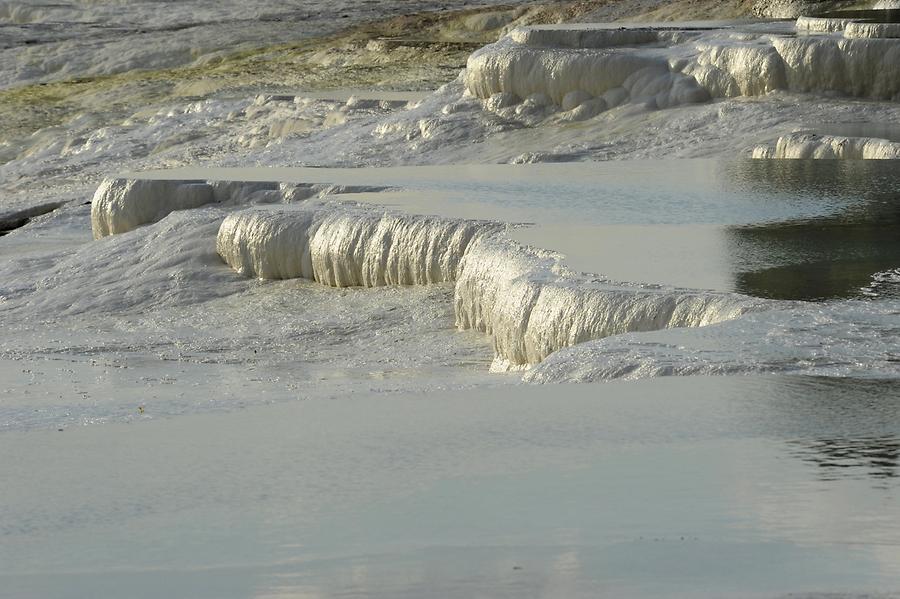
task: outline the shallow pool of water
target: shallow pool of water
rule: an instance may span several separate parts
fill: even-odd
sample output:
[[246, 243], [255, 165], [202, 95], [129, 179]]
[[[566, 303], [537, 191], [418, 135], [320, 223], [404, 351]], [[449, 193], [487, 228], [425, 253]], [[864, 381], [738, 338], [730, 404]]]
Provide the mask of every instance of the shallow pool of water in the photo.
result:
[[851, 19], [868, 22], [881, 23], [900, 23], [900, 9], [859, 9], [857, 10], [840, 10], [825, 13], [819, 16], [826, 18], [845, 19]]
[[900, 589], [899, 389], [896, 384], [842, 380], [737, 377], [684, 379], [393, 397], [367, 395], [333, 401], [295, 402], [172, 419], [145, 414], [141, 423], [0, 434], [2, 479], [18, 481], [0, 490], [0, 595], [25, 599], [115, 595], [136, 598], [189, 595], [197, 598], [394, 597], [597, 597], [771, 597], [827, 591], [871, 596]]
[[161, 178], [207, 178], [273, 180], [393, 186], [397, 192], [353, 194], [346, 198], [414, 212], [455, 217], [491, 219], [532, 225], [513, 234], [525, 243], [562, 252], [573, 269], [605, 275], [615, 280], [736, 291], [767, 298], [816, 300], [857, 296], [875, 273], [900, 266], [900, 172], [892, 161], [758, 161], [674, 160], [626, 162], [337, 169], [214, 169], [159, 171], [140, 175]]

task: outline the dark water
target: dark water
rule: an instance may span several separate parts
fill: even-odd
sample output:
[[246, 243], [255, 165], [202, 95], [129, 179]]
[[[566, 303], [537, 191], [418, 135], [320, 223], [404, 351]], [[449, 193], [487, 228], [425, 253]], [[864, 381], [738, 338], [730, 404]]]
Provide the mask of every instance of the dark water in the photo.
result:
[[[592, 162], [528, 165], [483, 165], [357, 169], [243, 169], [187, 170], [163, 173], [166, 177], [279, 180], [394, 187], [409, 193], [389, 200], [390, 205], [416, 212], [468, 218], [483, 218], [572, 229], [580, 247], [557, 238], [530, 239], [526, 242], [578, 258], [578, 270], [603, 273], [618, 280], [718, 288], [769, 298], [813, 300], [868, 297], [861, 289], [870, 284], [874, 274], [900, 267], [900, 161], [745, 160], [727, 161], [702, 159]], [[678, 249], [697, 237], [698, 225], [717, 235], [703, 255], [680, 256]], [[616, 227], [648, 227], [617, 248], [599, 239]], [[715, 285], [707, 285], [708, 277], [680, 276], [686, 268], [702, 263], [701, 268], [715, 269]], [[677, 276], [657, 279], [644, 264], [659, 259]], [[668, 234], [665, 238], [647, 230], [655, 228]], [[619, 268], [625, 262], [634, 270]]]
[[900, 476], [900, 439], [890, 436], [857, 438], [845, 437], [813, 439], [795, 444], [797, 456], [818, 468], [820, 480], [835, 480], [846, 476], [869, 477], [875, 479], [894, 479]]
[[900, 23], [900, 9], [869, 9], [865, 10], [843, 10], [830, 12], [820, 15], [826, 18], [847, 19], [851, 19], [869, 22], [884, 23]]
[[727, 233], [736, 291], [768, 298], [814, 300], [860, 297], [874, 274], [900, 266], [900, 166], [894, 161], [754, 161], [736, 164], [733, 171], [738, 180], [783, 191], [826, 196], [836, 191], [856, 197], [856, 202], [835, 214], [821, 217], [803, 218], [728, 228]]

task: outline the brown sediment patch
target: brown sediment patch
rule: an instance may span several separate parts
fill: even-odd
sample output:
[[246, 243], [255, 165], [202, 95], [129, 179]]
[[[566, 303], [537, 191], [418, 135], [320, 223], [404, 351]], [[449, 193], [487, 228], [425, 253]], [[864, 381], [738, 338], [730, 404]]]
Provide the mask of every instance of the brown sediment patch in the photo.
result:
[[80, 114], [100, 116], [98, 126], [121, 120], [138, 110], [178, 98], [204, 98], [223, 92], [253, 94], [262, 90], [325, 90], [346, 87], [382, 89], [430, 90], [454, 78], [474, 49], [497, 38], [504, 19], [498, 20], [494, 29], [473, 30], [465, 26], [466, 20], [477, 14], [511, 12], [512, 6], [496, 6], [492, 8], [410, 15], [354, 27], [335, 34], [238, 52], [186, 67], [130, 71], [118, 74], [75, 78], [59, 81], [38, 83], [0, 91], [0, 114], [5, 122], [0, 141], [16, 143], [39, 129], [59, 125]]
[[[16, 147], [30, 134], [40, 129], [61, 124], [80, 114], [96, 116], [98, 127], [124, 119], [139, 110], [177, 99], [210, 97], [222, 93], [251, 95], [261, 91], [318, 91], [348, 88], [419, 91], [432, 89], [455, 78], [473, 50], [494, 40], [514, 26], [593, 20], [654, 20], [749, 16], [751, 0], [683, 0], [673, 3], [660, 0], [567, 0], [522, 6], [500, 5], [462, 10], [405, 15], [356, 26], [335, 34], [233, 53], [186, 67], [145, 70], [35, 84], [0, 91], [0, 115], [5, 123], [0, 140]], [[6, 160], [16, 157], [7, 153]]]

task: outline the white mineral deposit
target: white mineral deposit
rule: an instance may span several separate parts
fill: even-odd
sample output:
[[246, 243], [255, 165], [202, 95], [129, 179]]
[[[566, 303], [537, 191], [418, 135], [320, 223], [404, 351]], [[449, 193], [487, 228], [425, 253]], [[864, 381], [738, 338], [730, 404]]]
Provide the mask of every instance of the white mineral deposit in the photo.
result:
[[0, 454], [0, 598], [547, 597], [714, 597], [883, 598], [900, 596], [900, 19], [896, 0], [387, 0], [378, 2], [275, 0], [0, 0]]

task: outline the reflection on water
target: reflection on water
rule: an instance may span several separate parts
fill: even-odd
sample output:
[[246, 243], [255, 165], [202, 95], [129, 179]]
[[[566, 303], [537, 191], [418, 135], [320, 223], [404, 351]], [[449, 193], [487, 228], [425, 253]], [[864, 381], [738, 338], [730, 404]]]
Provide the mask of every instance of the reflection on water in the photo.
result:
[[879, 486], [898, 486], [900, 473], [900, 389], [896, 381], [810, 377], [788, 377], [777, 381], [777, 394], [788, 401], [778, 401], [771, 404], [777, 408], [772, 414], [785, 426], [787, 453], [815, 467], [814, 477], [821, 481], [836, 481], [840, 479], [876, 479]]
[[881, 436], [866, 438], [826, 438], [792, 442], [796, 455], [804, 460], [821, 468], [820, 480], [836, 480], [843, 477], [868, 477], [876, 479], [888, 479], [898, 477], [898, 463], [900, 463], [900, 436]]
[[862, 295], [861, 289], [870, 283], [872, 275], [898, 264], [897, 254], [882, 256], [878, 259], [860, 260], [847, 259], [825, 260], [775, 267], [754, 271], [735, 273], [735, 287], [737, 291], [750, 295], [776, 299], [790, 299], [814, 301], [838, 298], [850, 298]]
[[893, 379], [870, 379], [808, 376], [785, 376], [770, 378], [767, 390], [771, 395], [771, 400], [756, 404], [767, 419], [764, 424], [764, 428], [776, 431], [786, 440], [796, 441], [801, 439], [810, 444], [818, 439], [869, 439], [900, 438], [900, 381]]
[[881, 23], [896, 23], [900, 22], [900, 9], [861, 9], [859, 10], [843, 10], [828, 12], [820, 16], [827, 18], [852, 19], [861, 21]]
[[[896, 469], [900, 427], [900, 382], [786, 377], [693, 377], [586, 385], [476, 389], [419, 396], [359, 395], [338, 400], [277, 402], [224, 413], [208, 413], [141, 422], [0, 435], [0, 455], [19, 457], [0, 462], [0, 479], [19, 483], [0, 487], [0, 596], [21, 598], [118, 597], [124, 587], [134, 599], [186, 596], [214, 599], [325, 597], [415, 598], [528, 597], [770, 597], [806, 590], [867, 592], [900, 588], [900, 507]], [[821, 482], [821, 472], [862, 475]], [[822, 468], [818, 462], [852, 464], [846, 467]], [[882, 473], [873, 486], [868, 473]]]
[[741, 161], [732, 165], [730, 175], [741, 185], [754, 184], [805, 195], [812, 193], [828, 197], [836, 192], [857, 197], [859, 201], [836, 215], [731, 227], [727, 229], [728, 254], [732, 263], [735, 290], [751, 295], [779, 299], [821, 300], [835, 298], [862, 297], [861, 289], [871, 283], [873, 274], [895, 268], [900, 264], [900, 168], [892, 161], [772, 161]]

